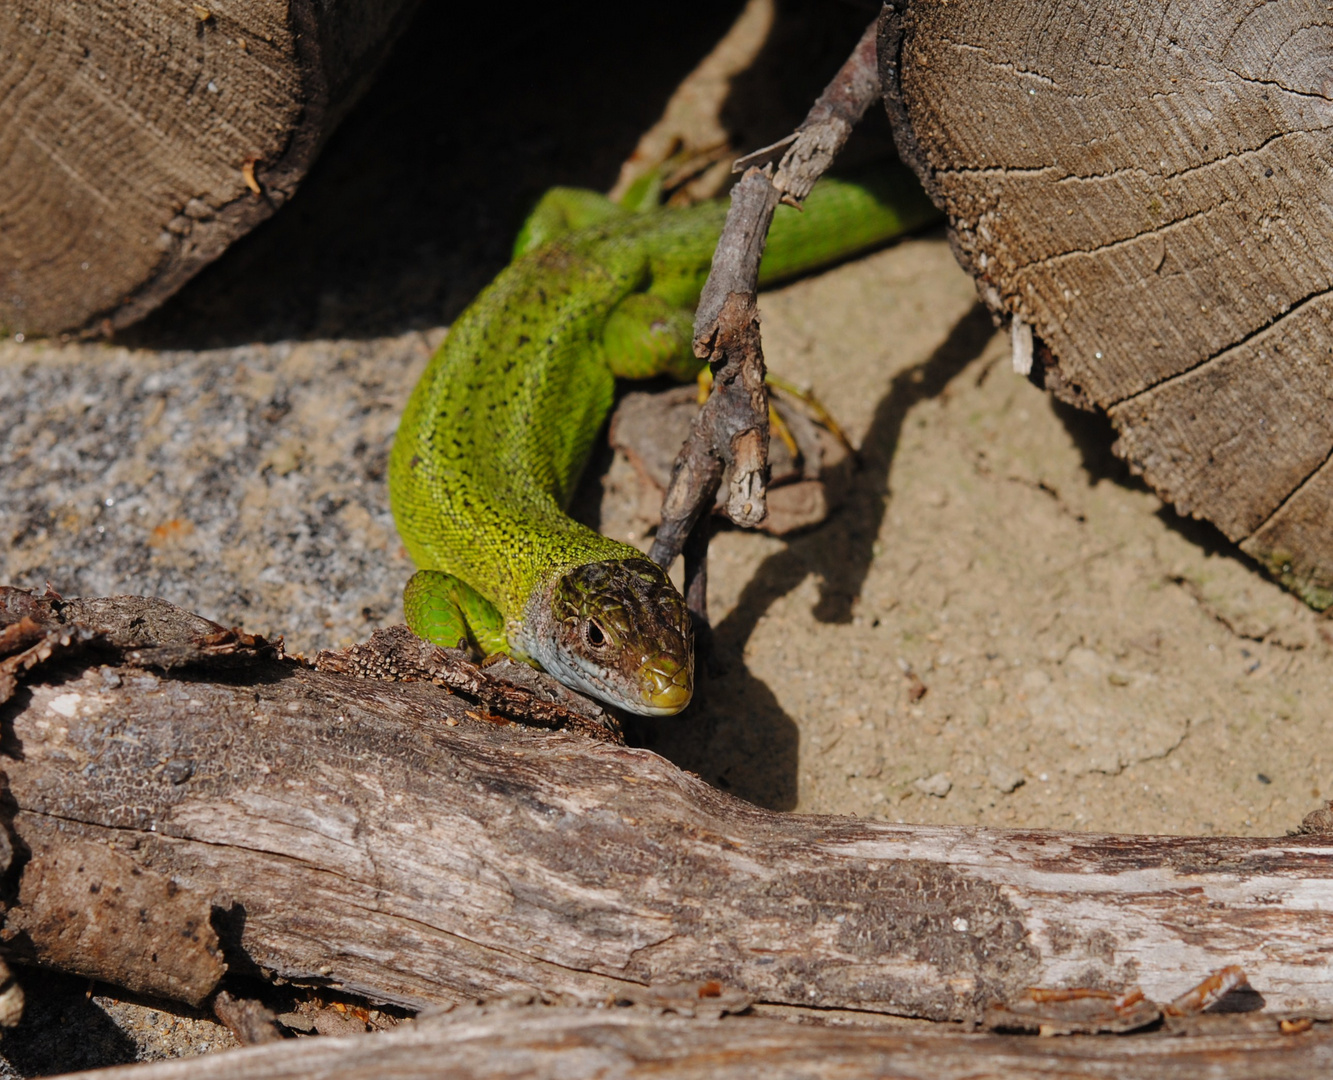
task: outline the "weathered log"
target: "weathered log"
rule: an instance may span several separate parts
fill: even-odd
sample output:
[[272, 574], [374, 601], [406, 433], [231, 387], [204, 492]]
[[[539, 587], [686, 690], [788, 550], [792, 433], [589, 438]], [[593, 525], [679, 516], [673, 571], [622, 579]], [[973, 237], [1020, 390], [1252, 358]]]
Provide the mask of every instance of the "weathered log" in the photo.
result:
[[66, 1080], [123, 1077], [144, 1080], [272, 1080], [316, 1075], [334, 1080], [370, 1080], [437, 1075], [446, 1060], [449, 1077], [604, 1076], [670, 1078], [747, 1078], [928, 1077], [938, 1080], [1056, 1076], [1070, 1080], [1117, 1080], [1128, 1075], [1148, 1080], [1206, 1075], [1214, 1080], [1322, 1080], [1333, 1068], [1333, 1034], [1325, 1026], [1284, 1036], [1276, 1022], [1222, 1024], [1223, 1032], [1151, 1037], [1039, 1039], [1028, 1037], [800, 1025], [756, 1018], [687, 1019], [628, 1008], [597, 1010], [487, 1007], [461, 1009], [402, 1030], [379, 1035], [298, 1040], [200, 1058], [69, 1075]]
[[1326, 60], [1333, 43], [1333, 17], [1322, 3], [1237, 4], [1216, 0], [1164, 8], [1093, 0], [930, 4], [893, 0], [881, 21], [880, 71], [900, 150], [950, 219], [955, 251], [994, 313], [1015, 320], [1016, 366], [1027, 367], [1029, 332], [1036, 333], [1034, 376], [1068, 401], [1106, 409], [1120, 432], [1119, 450], [1179, 512], [1208, 519], [1316, 608], [1333, 604], [1333, 204], [1333, 89]]
[[292, 195], [324, 140], [356, 97], [414, 7], [414, 0], [360, 0], [331, 6], [296, 0], [190, 4], [152, 0], [102, 0], [76, 5], [17, 0], [0, 17], [0, 260], [5, 283], [0, 292], [0, 330], [29, 333], [72, 331], [103, 321], [120, 328], [143, 316]]
[[[760, 1002], [839, 1007], [940, 1019], [978, 1020], [987, 1004], [1016, 1000], [1030, 986], [1141, 986], [1150, 997], [1166, 1001], [1223, 964], [1241, 964], [1260, 999], [1276, 1009], [1333, 1010], [1333, 837], [1318, 833], [1283, 839], [1125, 837], [915, 826], [765, 812], [714, 790], [651, 753], [567, 733], [515, 728], [471, 701], [428, 683], [384, 682], [313, 670], [238, 634], [223, 642], [207, 623], [162, 603], [138, 600], [67, 602], [0, 591], [5, 620], [66, 627], [67, 647], [19, 672], [23, 684], [2, 712], [9, 826], [30, 872], [53, 852], [89, 842], [117, 849], [98, 873], [137, 868], [210, 905], [221, 949], [230, 969], [334, 988], [410, 1008], [520, 992], [578, 1001], [629, 994], [646, 985], [710, 979]], [[8, 947], [38, 957], [53, 955], [28, 921]], [[102, 965], [97, 977], [132, 984], [135, 972], [110, 975]]]

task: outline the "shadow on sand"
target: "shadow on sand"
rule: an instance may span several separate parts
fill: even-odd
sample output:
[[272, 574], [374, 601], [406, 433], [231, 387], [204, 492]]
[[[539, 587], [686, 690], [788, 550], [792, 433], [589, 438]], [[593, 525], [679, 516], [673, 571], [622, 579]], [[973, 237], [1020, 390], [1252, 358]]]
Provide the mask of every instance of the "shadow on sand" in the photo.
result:
[[629, 736], [717, 786], [751, 802], [777, 811], [794, 809], [798, 797], [799, 729], [766, 684], [749, 673], [743, 659], [746, 643], [769, 607], [813, 573], [821, 582], [821, 595], [814, 612], [821, 622], [849, 623], [853, 604], [867, 576], [889, 496], [888, 477], [906, 417], [916, 404], [940, 394], [954, 377], [979, 356], [994, 332], [989, 314], [978, 305], [967, 312], [928, 359], [896, 375], [878, 406], [861, 448], [862, 467], [856, 475], [847, 504], [823, 527], [797, 538], [762, 563], [730, 613], [714, 627], [714, 658], [722, 677], [701, 679], [700, 699], [680, 721], [633, 723]]

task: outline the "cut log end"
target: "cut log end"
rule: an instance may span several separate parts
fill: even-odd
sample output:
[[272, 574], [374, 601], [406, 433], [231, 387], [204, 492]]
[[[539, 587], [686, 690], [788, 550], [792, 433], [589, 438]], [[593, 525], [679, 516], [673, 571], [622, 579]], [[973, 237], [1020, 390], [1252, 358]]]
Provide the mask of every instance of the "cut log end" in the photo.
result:
[[[1323, 195], [1333, 177], [1326, 78], [1318, 60], [1333, 47], [1333, 17], [1292, 7], [1189, 8], [1163, 21], [1123, 6], [1031, 0], [998, 6], [966, 1], [947, 5], [890, 4], [880, 22], [879, 57], [885, 97], [901, 153], [949, 217], [954, 250], [992, 312], [1032, 331], [1051, 355], [1046, 383], [1059, 397], [1109, 412], [1132, 467], [1181, 512], [1209, 519], [1288, 587], [1318, 609], [1333, 604], [1333, 409], [1333, 261], [1333, 210]], [[1015, 331], [1015, 366], [1027, 367], [1025, 337]]]
[[356, 0], [325, 11], [309, 1], [260, 0], [233, 11], [154, 0], [128, 0], [118, 4], [55, 5], [19, 0], [0, 21], [0, 133], [0, 263], [6, 270], [0, 293], [0, 332], [30, 335], [121, 328], [145, 315], [293, 195], [325, 138], [350, 105], [414, 7], [414, 0]]

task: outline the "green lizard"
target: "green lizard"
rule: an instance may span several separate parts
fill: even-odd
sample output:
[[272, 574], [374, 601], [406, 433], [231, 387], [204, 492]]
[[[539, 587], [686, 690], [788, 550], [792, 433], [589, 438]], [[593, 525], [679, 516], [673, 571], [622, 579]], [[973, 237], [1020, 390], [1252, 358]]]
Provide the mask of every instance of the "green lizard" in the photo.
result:
[[[399, 532], [419, 569], [404, 590], [407, 623], [419, 636], [443, 646], [470, 645], [488, 656], [502, 652], [546, 670], [566, 684], [633, 712], [667, 716], [683, 710], [692, 696], [693, 650], [689, 613], [665, 572], [635, 549], [577, 524], [564, 512], [613, 399], [614, 377], [695, 376], [702, 365], [691, 352], [693, 314], [727, 210], [722, 202], [635, 212], [593, 192], [557, 188], [543, 198], [519, 236], [514, 259], [458, 318], [408, 400], [389, 462], [390, 501]], [[761, 268], [761, 286], [845, 257], [929, 221], [936, 213], [907, 169], [890, 165], [860, 184], [823, 180], [806, 200], [804, 212], [781, 206], [774, 219]]]

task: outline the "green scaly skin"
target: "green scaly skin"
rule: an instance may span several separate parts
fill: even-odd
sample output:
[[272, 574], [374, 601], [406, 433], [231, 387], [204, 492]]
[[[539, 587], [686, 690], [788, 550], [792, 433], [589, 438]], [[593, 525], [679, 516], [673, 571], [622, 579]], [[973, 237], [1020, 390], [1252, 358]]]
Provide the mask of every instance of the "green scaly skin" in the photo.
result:
[[[506, 653], [546, 670], [567, 684], [635, 713], [670, 716], [684, 708], [692, 695], [693, 649], [688, 610], [664, 572], [635, 549], [577, 524], [564, 513], [612, 401], [615, 377], [694, 376], [702, 366], [691, 351], [692, 312], [706, 279], [727, 208], [720, 202], [634, 213], [590, 192], [556, 189], [541, 202], [520, 237], [517, 257], [456, 321], [408, 400], [389, 463], [390, 502], [400, 534], [419, 569], [403, 596], [408, 623], [421, 636], [443, 646], [470, 644], [487, 654]], [[803, 213], [781, 206], [774, 220], [761, 270], [761, 284], [798, 274], [877, 245], [937, 216], [909, 172], [895, 165], [858, 184], [823, 180], [811, 194]]]

